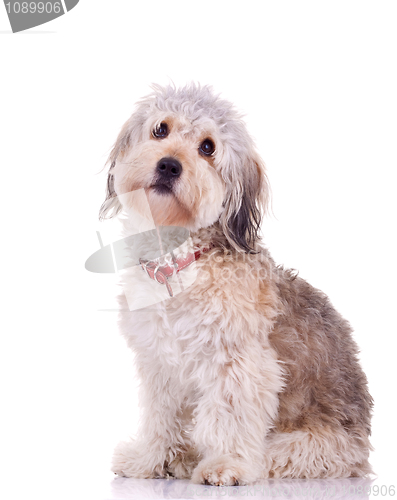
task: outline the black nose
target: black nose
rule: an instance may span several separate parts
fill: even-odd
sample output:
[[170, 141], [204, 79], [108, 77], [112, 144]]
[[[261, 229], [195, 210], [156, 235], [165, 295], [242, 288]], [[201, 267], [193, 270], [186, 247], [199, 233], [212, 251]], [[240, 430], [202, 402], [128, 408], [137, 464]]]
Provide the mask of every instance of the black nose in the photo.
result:
[[174, 158], [167, 157], [160, 159], [157, 165], [157, 171], [161, 177], [169, 179], [178, 178], [181, 174], [182, 170], [182, 166], [180, 162]]

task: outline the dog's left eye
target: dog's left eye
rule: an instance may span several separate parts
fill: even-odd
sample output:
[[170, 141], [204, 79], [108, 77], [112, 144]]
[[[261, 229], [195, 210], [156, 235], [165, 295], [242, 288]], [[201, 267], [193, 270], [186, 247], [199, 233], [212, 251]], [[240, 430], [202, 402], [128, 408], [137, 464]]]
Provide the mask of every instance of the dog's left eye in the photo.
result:
[[153, 136], [157, 138], [163, 138], [167, 136], [168, 134], [168, 127], [166, 123], [162, 122], [153, 130]]
[[205, 139], [201, 144], [199, 148], [199, 151], [204, 154], [204, 155], [209, 156], [213, 154], [215, 150], [215, 146], [213, 142], [209, 139]]

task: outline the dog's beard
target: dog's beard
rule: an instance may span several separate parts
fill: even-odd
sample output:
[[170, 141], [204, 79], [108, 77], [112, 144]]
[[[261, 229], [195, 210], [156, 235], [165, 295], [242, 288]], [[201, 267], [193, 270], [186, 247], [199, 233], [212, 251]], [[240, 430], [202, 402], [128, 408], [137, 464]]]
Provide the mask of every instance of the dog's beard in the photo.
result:
[[175, 183], [169, 180], [157, 178], [155, 178], [151, 186], [150, 187], [155, 193], [159, 195], [170, 196], [175, 197]]
[[154, 223], [157, 226], [179, 226], [189, 228], [193, 220], [193, 215], [186, 205], [177, 193], [178, 189], [174, 183], [151, 178], [146, 180], [126, 179], [117, 186], [119, 200], [127, 213], [131, 214], [135, 211], [149, 221]]
[[145, 190], [147, 197], [150, 209], [155, 225], [160, 225], [164, 226], [173, 225], [177, 226], [188, 227], [192, 217], [191, 213], [177, 197], [174, 193], [173, 188], [165, 184], [156, 184]]

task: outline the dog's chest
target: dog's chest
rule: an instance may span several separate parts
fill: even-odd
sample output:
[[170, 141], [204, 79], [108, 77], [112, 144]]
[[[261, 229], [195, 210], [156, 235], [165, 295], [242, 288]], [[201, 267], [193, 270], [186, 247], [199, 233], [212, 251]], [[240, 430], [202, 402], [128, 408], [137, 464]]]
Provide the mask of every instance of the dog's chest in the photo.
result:
[[[197, 277], [193, 284], [177, 295], [147, 308], [126, 313], [121, 322], [122, 331], [134, 351], [147, 359], [155, 360], [165, 369], [182, 372], [186, 375], [193, 372], [199, 366], [205, 366], [210, 359], [228, 362], [231, 355], [231, 347], [241, 349], [248, 343], [258, 343], [259, 339], [268, 328], [268, 319], [258, 307], [259, 295], [258, 280], [249, 273], [245, 264], [212, 259], [204, 257], [197, 264]], [[146, 286], [148, 278], [142, 273], [141, 277], [142, 281], [141, 286]]]

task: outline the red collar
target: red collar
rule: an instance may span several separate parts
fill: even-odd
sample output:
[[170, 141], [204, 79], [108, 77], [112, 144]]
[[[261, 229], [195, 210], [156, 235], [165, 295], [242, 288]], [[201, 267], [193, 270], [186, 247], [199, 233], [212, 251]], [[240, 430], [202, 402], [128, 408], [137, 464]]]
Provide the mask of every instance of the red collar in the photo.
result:
[[148, 260], [140, 258], [139, 261], [143, 269], [151, 279], [156, 281], [160, 284], [165, 284], [169, 293], [170, 297], [173, 297], [173, 292], [170, 284], [168, 278], [181, 271], [191, 264], [199, 259], [202, 254], [208, 252], [212, 247], [211, 245], [210, 247], [201, 249], [194, 252], [189, 252], [184, 255], [182, 254], [176, 257], [171, 251], [170, 254], [174, 265], [168, 264], [160, 265], [160, 261], [162, 257], [152, 260]]

